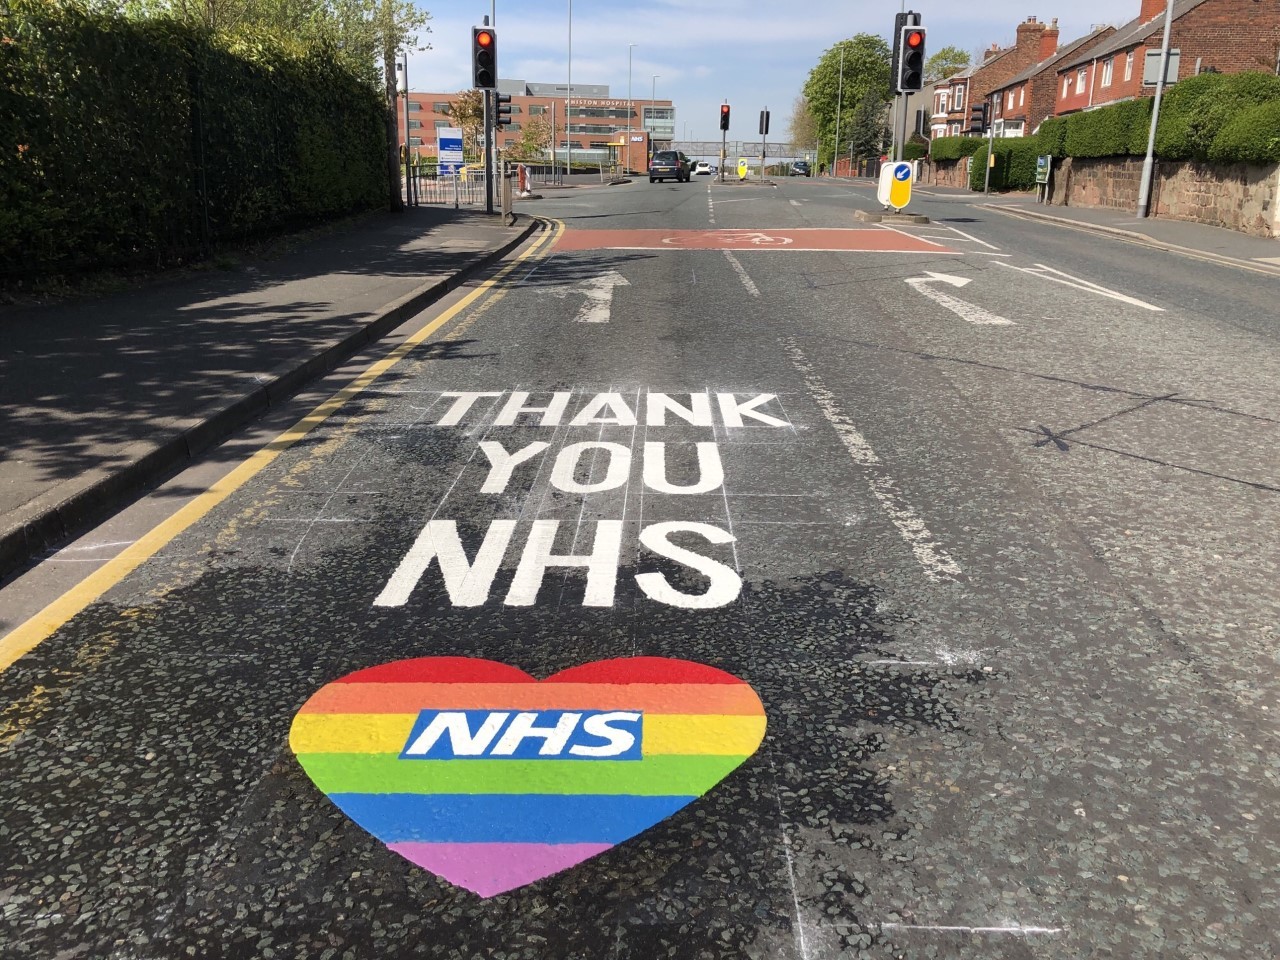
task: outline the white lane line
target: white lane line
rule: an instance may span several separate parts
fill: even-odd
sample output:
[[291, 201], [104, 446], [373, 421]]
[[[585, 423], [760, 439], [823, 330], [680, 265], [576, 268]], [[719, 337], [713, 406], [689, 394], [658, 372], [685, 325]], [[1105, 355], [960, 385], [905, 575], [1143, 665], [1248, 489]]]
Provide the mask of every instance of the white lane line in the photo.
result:
[[974, 236], [949, 225], [945, 225], [947, 229], [971, 241], [986, 247], [991, 250], [999, 250], [999, 248]]
[[1017, 926], [989, 926], [935, 925], [917, 925], [885, 922], [878, 925], [883, 930], [950, 932], [1003, 934], [1020, 936], [1037, 935], [1054, 935], [1063, 932], [1064, 928], [1059, 927]]
[[922, 519], [896, 489], [895, 481], [888, 474], [882, 461], [853, 423], [840, 409], [835, 397], [815, 371], [795, 341], [788, 338], [781, 342], [796, 370], [801, 374], [810, 395], [837, 433], [854, 462], [864, 470], [871, 492], [899, 533], [907, 543], [928, 577], [936, 582], [952, 581], [962, 573], [960, 566], [936, 541]]
[[790, 890], [792, 895], [797, 943], [802, 960], [809, 960], [809, 952], [799, 899], [794, 866], [794, 859], [788, 829], [788, 823], [783, 806], [776, 768], [771, 758], [770, 765], [775, 783], [775, 796], [779, 811], [780, 825]]
[[895, 227], [890, 226], [883, 223], [876, 224], [876, 226], [889, 231], [924, 242], [937, 247], [944, 247], [943, 244], [930, 240], [926, 237], [904, 231]]
[[1009, 264], [998, 263], [999, 265], [1054, 282], [1129, 304], [1154, 312], [1165, 312], [1162, 308], [1091, 282], [1068, 274], [1043, 264], [1036, 264], [1032, 267], [1019, 267]]
[[742, 265], [733, 254], [733, 253], [727, 250], [722, 250], [726, 258], [738, 274], [748, 293], [755, 298], [760, 298], [760, 291], [751, 279]]

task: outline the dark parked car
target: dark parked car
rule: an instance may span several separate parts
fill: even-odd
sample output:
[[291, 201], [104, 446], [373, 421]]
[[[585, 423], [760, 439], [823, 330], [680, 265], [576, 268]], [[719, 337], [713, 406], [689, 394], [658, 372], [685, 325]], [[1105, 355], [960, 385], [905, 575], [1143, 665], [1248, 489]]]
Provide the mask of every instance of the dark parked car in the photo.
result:
[[692, 162], [688, 156], [679, 151], [670, 150], [656, 152], [653, 156], [649, 169], [649, 179], [651, 183], [660, 180], [673, 179], [678, 182], [682, 181], [690, 182], [692, 173]]
[[803, 160], [798, 160], [793, 163], [791, 167], [790, 175], [795, 176], [811, 176], [811, 169], [809, 163]]

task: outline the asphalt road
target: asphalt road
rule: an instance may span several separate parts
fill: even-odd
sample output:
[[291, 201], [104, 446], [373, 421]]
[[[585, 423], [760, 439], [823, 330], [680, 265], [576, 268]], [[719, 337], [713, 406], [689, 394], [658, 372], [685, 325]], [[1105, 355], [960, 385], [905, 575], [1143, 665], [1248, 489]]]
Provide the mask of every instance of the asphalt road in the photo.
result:
[[[881, 958], [1270, 958], [1280, 953], [1280, 764], [1277, 759], [1280, 562], [1280, 280], [932, 198], [917, 204], [934, 222], [894, 231], [852, 219], [874, 204], [866, 188], [817, 179], [748, 186], [694, 182], [569, 191], [538, 203], [550, 229], [491, 282], [445, 301], [403, 336], [300, 398], [292, 419], [317, 411], [284, 440], [262, 444], [266, 423], [95, 536], [134, 541], [159, 522], [159, 550], [0, 677], [6, 736], [0, 748], [0, 957]], [[431, 710], [384, 736], [402, 684], [438, 689], [460, 669], [502, 689], [464, 705], [489, 717], [523, 708], [507, 664], [536, 679], [615, 657], [578, 684], [681, 687], [653, 727], [614, 713], [613, 746], [645, 738], [644, 766], [554, 759], [578, 787], [541, 784], [538, 754], [498, 756], [507, 737], [476, 726], [430, 741]], [[382, 788], [369, 753], [412, 766], [416, 752], [469, 787], [408, 795]], [[485, 658], [488, 667], [442, 661], [360, 677], [358, 705], [336, 681], [361, 669], [427, 656]], [[540, 843], [582, 862], [527, 881]], [[31, 580], [0, 591], [0, 603], [30, 603]], [[631, 658], [675, 658], [724, 671], [713, 673]], [[584, 694], [581, 710], [627, 710]], [[548, 707], [533, 722], [573, 725]], [[767, 723], [761, 745], [750, 692]], [[470, 858], [454, 847], [494, 843]]]

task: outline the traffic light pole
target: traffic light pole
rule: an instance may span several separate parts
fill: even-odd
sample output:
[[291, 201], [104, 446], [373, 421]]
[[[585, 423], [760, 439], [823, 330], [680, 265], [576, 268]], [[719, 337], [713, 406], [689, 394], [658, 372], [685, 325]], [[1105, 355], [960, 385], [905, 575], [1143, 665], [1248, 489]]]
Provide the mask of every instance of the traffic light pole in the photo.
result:
[[494, 211], [493, 170], [493, 153], [494, 123], [496, 112], [491, 103], [492, 91], [485, 89], [483, 93], [485, 150], [484, 155], [485, 180], [486, 212], [491, 215]]
[[988, 121], [988, 149], [986, 161], [987, 165], [984, 180], [984, 195], [989, 196], [991, 171], [993, 164], [994, 129], [995, 107], [995, 97], [999, 94], [998, 90], [992, 97], [990, 108], [990, 115]]

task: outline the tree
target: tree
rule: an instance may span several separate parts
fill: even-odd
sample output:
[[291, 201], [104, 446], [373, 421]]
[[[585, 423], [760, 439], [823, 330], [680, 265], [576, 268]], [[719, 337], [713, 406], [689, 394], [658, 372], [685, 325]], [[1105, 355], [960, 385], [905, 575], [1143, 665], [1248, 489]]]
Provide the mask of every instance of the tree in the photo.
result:
[[880, 156], [884, 151], [885, 144], [890, 140], [891, 135], [886, 104], [874, 91], [869, 90], [858, 103], [849, 126], [847, 138], [842, 135], [842, 140], [849, 144], [849, 151], [854, 159], [867, 159]]
[[[890, 100], [890, 48], [882, 37], [864, 33], [842, 41], [825, 51], [806, 81], [803, 93], [817, 126], [820, 162], [830, 163], [836, 151], [837, 104], [839, 113], [840, 139], [848, 143], [845, 133], [851, 122], [857, 106], [869, 95], [883, 104]], [[840, 66], [843, 52], [843, 70]]]
[[969, 53], [955, 46], [947, 46], [935, 53], [926, 61], [924, 74], [926, 83], [930, 83], [949, 78], [969, 66], [971, 62]]
[[474, 156], [480, 152], [479, 142], [483, 129], [483, 118], [484, 114], [483, 95], [480, 89], [467, 89], [457, 93], [445, 112], [462, 131], [464, 152]]
[[815, 144], [818, 140], [818, 129], [816, 120], [804, 96], [798, 96], [793, 103], [791, 117], [789, 121], [789, 138], [793, 144]]
[[521, 139], [514, 145], [508, 149], [508, 154], [512, 159], [521, 160], [542, 159], [552, 140], [552, 131], [549, 118], [545, 115], [534, 115], [521, 124]]

